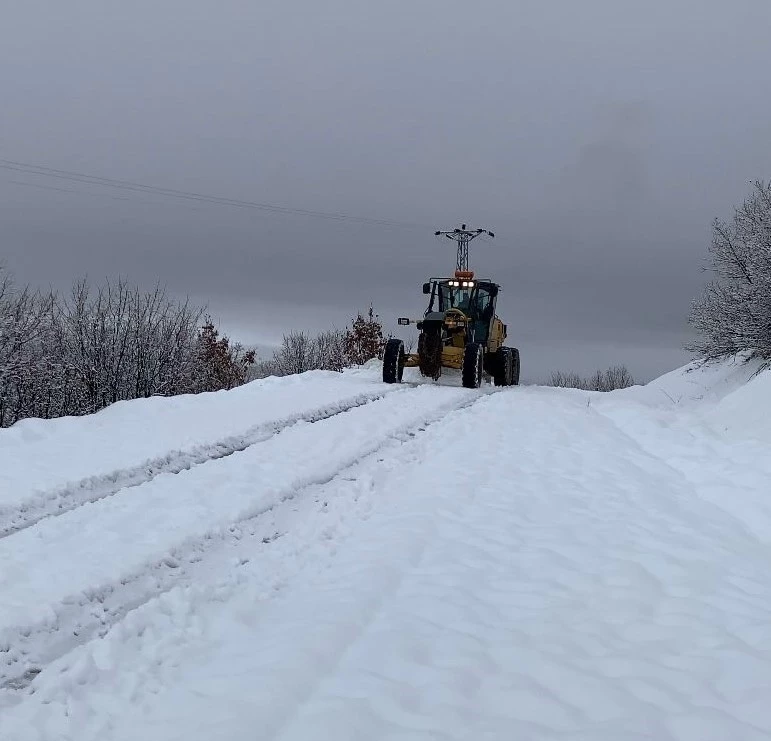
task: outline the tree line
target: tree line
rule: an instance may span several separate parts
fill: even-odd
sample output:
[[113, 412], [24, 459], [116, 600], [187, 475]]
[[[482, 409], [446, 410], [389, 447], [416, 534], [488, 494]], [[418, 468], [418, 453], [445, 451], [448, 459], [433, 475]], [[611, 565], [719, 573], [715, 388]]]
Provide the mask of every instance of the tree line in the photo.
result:
[[333, 329], [324, 331], [314, 336], [303, 331], [293, 331], [283, 335], [281, 345], [276, 349], [271, 357], [256, 363], [252, 375], [257, 378], [273, 375], [281, 376], [316, 370], [341, 371], [345, 368], [360, 365], [374, 358], [381, 358], [386, 340], [383, 334], [382, 323], [371, 305], [366, 313], [359, 312], [346, 330]]
[[202, 308], [169, 298], [161, 287], [145, 292], [121, 280], [94, 287], [84, 280], [76, 284], [67, 296], [32, 291], [29, 287], [17, 288], [6, 271], [0, 272], [0, 428], [27, 417], [47, 418], [91, 413], [117, 401], [157, 395], [169, 395], [231, 388], [245, 381], [255, 354], [222, 336]]
[[599, 369], [589, 377], [584, 377], [577, 373], [571, 372], [556, 371], [552, 373], [550, 378], [546, 385], [557, 387], [606, 392], [629, 387], [635, 384], [634, 378], [625, 366], [613, 366], [603, 371]]
[[230, 389], [256, 377], [297, 373], [315, 369], [339, 370], [380, 355], [384, 342], [381, 323], [373, 310], [357, 316], [346, 331], [331, 330], [312, 337], [300, 331], [287, 334], [273, 357], [259, 362], [254, 351], [222, 334], [203, 307], [169, 297], [161, 286], [147, 292], [120, 280], [95, 286], [84, 280], [77, 283], [66, 296], [17, 287], [8, 273], [0, 267], [0, 428], [29, 417], [48, 418], [92, 413], [118, 401], [161, 395], [167, 396]]

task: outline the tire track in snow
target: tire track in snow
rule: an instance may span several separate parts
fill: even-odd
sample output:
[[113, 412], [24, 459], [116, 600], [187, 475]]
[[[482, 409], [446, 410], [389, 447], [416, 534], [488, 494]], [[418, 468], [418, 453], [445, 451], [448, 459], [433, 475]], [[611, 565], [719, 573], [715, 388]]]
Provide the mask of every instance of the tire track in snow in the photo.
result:
[[45, 518], [59, 516], [76, 508], [114, 495], [125, 489], [139, 486], [164, 473], [176, 474], [218, 459], [243, 451], [252, 446], [265, 441], [289, 427], [300, 422], [315, 423], [383, 398], [385, 394], [393, 391], [381, 391], [371, 394], [362, 394], [288, 417], [259, 424], [238, 435], [232, 435], [215, 442], [185, 449], [172, 451], [153, 459], [147, 460], [134, 467], [114, 471], [108, 474], [81, 479], [64, 487], [41, 493], [17, 506], [0, 509], [0, 540], [36, 524]]
[[[364, 459], [376, 456], [395, 444], [403, 444], [453, 412], [467, 408], [489, 395], [501, 391], [491, 389], [455, 404], [442, 406], [425, 416], [423, 420], [386, 434], [378, 443], [352, 453], [352, 459], [332, 472], [305, 479], [302, 484], [279, 492], [276, 498], [257, 511], [233, 522], [229, 526], [192, 538], [130, 575], [63, 600], [37, 623], [11, 628], [0, 632], [0, 690], [17, 691], [25, 689], [46, 666], [79, 646], [104, 635], [130, 612], [175, 587], [192, 583], [195, 575], [206, 570], [207, 564], [243, 534], [267, 544], [283, 534], [274, 532], [265, 533], [263, 519], [282, 505], [343, 477]], [[350, 411], [363, 404], [349, 406]]]

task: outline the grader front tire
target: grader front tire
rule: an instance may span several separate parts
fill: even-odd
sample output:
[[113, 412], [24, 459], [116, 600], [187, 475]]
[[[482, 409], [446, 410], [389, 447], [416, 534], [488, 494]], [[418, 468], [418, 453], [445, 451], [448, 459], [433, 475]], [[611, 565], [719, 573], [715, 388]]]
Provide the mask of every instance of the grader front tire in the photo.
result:
[[383, 382], [390, 384], [402, 382], [405, 359], [405, 353], [403, 340], [392, 338], [386, 344], [384, 352], [383, 367]]
[[465, 346], [463, 359], [462, 372], [462, 385], [467, 388], [471, 388], [475, 389], [481, 386], [484, 363], [484, 345], [477, 343], [470, 343]]

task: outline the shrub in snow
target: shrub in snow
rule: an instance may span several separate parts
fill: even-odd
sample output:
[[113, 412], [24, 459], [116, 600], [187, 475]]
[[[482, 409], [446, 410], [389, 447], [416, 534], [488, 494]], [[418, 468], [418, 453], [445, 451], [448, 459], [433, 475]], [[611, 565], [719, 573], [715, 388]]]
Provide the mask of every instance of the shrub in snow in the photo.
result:
[[578, 373], [557, 371], [553, 372], [547, 385], [556, 387], [573, 388], [605, 392], [628, 387], [634, 385], [634, 380], [631, 374], [624, 365], [611, 367], [604, 371], [597, 370], [590, 378], [583, 378]]
[[314, 370], [323, 370], [342, 371], [345, 365], [343, 334], [337, 330], [328, 330], [315, 337], [301, 331], [293, 331], [283, 336], [281, 346], [275, 351], [272, 359], [258, 365], [257, 376], [264, 377], [270, 375], [284, 376]]
[[332, 329], [321, 333], [315, 338], [315, 345], [318, 368], [322, 370], [328, 370], [341, 372], [346, 366], [344, 333], [336, 329]]
[[709, 361], [735, 355], [742, 351], [750, 351], [749, 357], [758, 356], [771, 360], [771, 184], [757, 181], [751, 194], [736, 211], [730, 223], [715, 219], [710, 250], [710, 268], [715, 277], [706, 287], [702, 296], [693, 304], [689, 320], [698, 335], [686, 348]]
[[588, 381], [582, 378], [578, 373], [573, 372], [553, 371], [548, 382], [543, 385], [565, 388], [572, 388], [583, 389], [587, 388]]
[[293, 331], [283, 335], [281, 345], [274, 353], [271, 359], [256, 364], [254, 371], [254, 377], [265, 377], [271, 375], [283, 376], [315, 370], [328, 370], [340, 372], [346, 367], [361, 365], [374, 358], [381, 359], [385, 342], [381, 323], [371, 305], [365, 317], [360, 312], [352, 322], [350, 328], [343, 332], [333, 329], [322, 332], [315, 337], [303, 331]]

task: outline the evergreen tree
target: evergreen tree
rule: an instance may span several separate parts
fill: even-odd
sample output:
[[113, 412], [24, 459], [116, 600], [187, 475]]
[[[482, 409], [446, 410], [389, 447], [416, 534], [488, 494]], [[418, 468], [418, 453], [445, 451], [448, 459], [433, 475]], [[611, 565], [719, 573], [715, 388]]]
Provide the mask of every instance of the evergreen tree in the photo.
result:
[[345, 333], [343, 341], [344, 353], [347, 365], [360, 365], [374, 358], [382, 358], [385, 342], [381, 323], [378, 316], [374, 312], [371, 304], [365, 317], [360, 312], [352, 322], [351, 326]]

